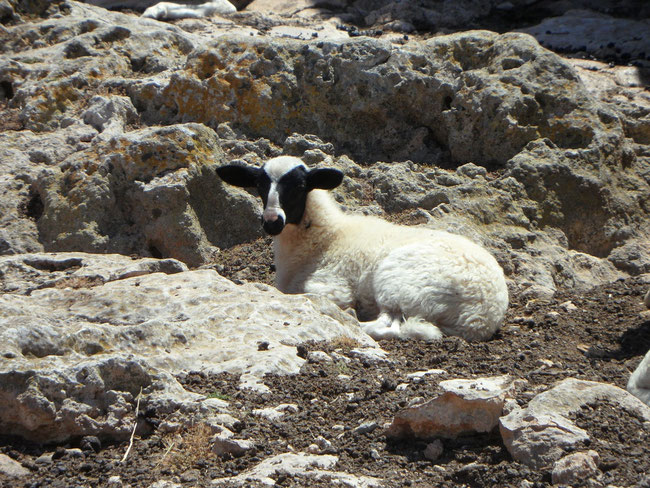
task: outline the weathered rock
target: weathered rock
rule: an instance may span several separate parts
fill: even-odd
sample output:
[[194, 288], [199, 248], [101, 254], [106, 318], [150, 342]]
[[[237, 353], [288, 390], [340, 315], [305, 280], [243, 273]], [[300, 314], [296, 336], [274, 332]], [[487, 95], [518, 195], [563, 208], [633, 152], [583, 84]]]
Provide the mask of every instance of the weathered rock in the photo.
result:
[[[642, 360], [630, 377], [627, 386], [627, 390], [646, 404], [650, 406], [650, 350]], [[646, 298], [650, 297], [650, 291], [646, 296]]]
[[506, 376], [491, 378], [484, 378], [473, 380], [448, 380], [439, 382], [439, 386], [442, 391], [438, 397], [416, 406], [405, 409], [397, 413], [386, 432], [387, 436], [395, 438], [411, 437], [422, 438], [442, 437], [453, 438], [465, 433], [488, 432], [496, 427], [502, 414], [505, 400], [513, 396], [515, 387], [514, 379]]
[[203, 125], [188, 124], [161, 128], [144, 129], [114, 136], [105, 142], [97, 141], [86, 151], [77, 152], [58, 168], [48, 169], [40, 175], [35, 185], [43, 203], [43, 213], [38, 222], [40, 239], [47, 251], [114, 252], [177, 258], [191, 265], [201, 265], [217, 252], [215, 246], [224, 247], [234, 244], [236, 239], [251, 239], [260, 235], [257, 201], [246, 192], [224, 188], [214, 170], [215, 164], [223, 160], [223, 154], [216, 142], [216, 135]]
[[226, 484], [230, 486], [249, 486], [253, 482], [266, 486], [276, 486], [274, 476], [281, 473], [292, 477], [297, 476], [309, 480], [319, 481], [323, 480], [329, 482], [351, 487], [366, 488], [382, 486], [381, 480], [367, 476], [357, 476], [332, 470], [338, 461], [338, 457], [333, 455], [316, 455], [300, 453], [285, 453], [266, 459], [250, 470], [233, 477], [225, 478], [218, 478], [212, 481], [215, 485]]
[[650, 408], [626, 391], [612, 385], [570, 378], [560, 382], [554, 387], [534, 397], [524, 409], [517, 409], [500, 419], [499, 424], [504, 444], [515, 460], [523, 463], [532, 468], [539, 469], [550, 466], [553, 462], [563, 457], [567, 450], [589, 439], [588, 433], [578, 427], [566, 417], [577, 412], [585, 405], [595, 406], [600, 402], [606, 401], [621, 409], [621, 413], [646, 421], [650, 420]]
[[293, 404], [281, 404], [274, 407], [269, 407], [261, 409], [255, 409], [251, 412], [255, 415], [266, 418], [267, 420], [274, 421], [280, 419], [288, 413], [296, 413], [298, 409], [297, 405]]
[[242, 439], [234, 439], [232, 432], [224, 431], [214, 436], [210, 442], [212, 452], [219, 456], [224, 457], [226, 456], [239, 457], [243, 456], [247, 452], [255, 448], [253, 441]]
[[500, 431], [505, 445], [514, 459], [534, 469], [540, 469], [548, 466], [564, 455], [567, 450], [589, 439], [588, 433], [563, 416], [551, 411], [547, 413], [535, 412], [520, 409], [512, 412], [499, 420]]
[[578, 452], [570, 454], [557, 461], [554, 465], [552, 472], [552, 480], [553, 484], [557, 484], [573, 486], [582, 483], [598, 474], [599, 455], [596, 451], [590, 450], [586, 452]]
[[[153, 408], [161, 417], [169, 416], [170, 427], [183, 425], [193, 417], [184, 412], [193, 412], [207, 423], [224, 421], [216, 416], [227, 412], [227, 405], [184, 391], [170, 373], [192, 371], [241, 373], [261, 380], [265, 373], [297, 373], [305, 360], [297, 356], [296, 345], [309, 340], [328, 340], [346, 336], [370, 347], [375, 343], [362, 333], [356, 321], [333, 304], [319, 297], [286, 296], [265, 285], [236, 285], [210, 270], [184, 271], [169, 275], [152, 265], [152, 260], [130, 264], [105, 283], [73, 279], [75, 272], [83, 276], [83, 264], [93, 277], [109, 259], [103, 256], [93, 265], [93, 256], [76, 254], [69, 259], [51, 255], [11, 256], [1, 258], [3, 269], [11, 270], [10, 281], [16, 284], [20, 271], [42, 277], [50, 265], [54, 276], [48, 287], [12, 286], [14, 293], [0, 294], [0, 347], [3, 360], [0, 364], [0, 430], [44, 442], [86, 435], [126, 438], [132, 430], [135, 399], [143, 389], [142, 408]], [[257, 345], [261, 337], [270, 344], [267, 351], [259, 351]], [[167, 262], [171, 272], [179, 271], [177, 263]]]
[[[258, 135], [280, 142], [292, 132], [313, 133], [364, 160], [395, 160], [407, 145], [414, 144], [409, 159], [424, 161], [437, 161], [442, 150], [448, 149], [454, 161], [503, 164], [533, 140], [547, 136], [560, 147], [586, 148], [593, 143], [615, 147], [622, 134], [620, 123], [615, 117], [595, 117], [590, 114], [604, 110], [587, 97], [574, 71], [556, 56], [542, 49], [529, 36], [513, 34], [499, 36], [486, 32], [477, 31], [435, 38], [422, 44], [410, 44], [396, 50], [386, 42], [365, 39], [333, 42], [223, 38], [214, 47], [195, 51], [189, 56], [184, 72], [172, 76], [164, 86], [152, 92], [150, 83], [146, 81], [131, 86], [128, 91], [137, 104], [147, 108], [142, 115], [146, 121], [167, 123], [190, 119], [212, 125], [227, 120]], [[555, 92], [559, 84], [574, 110], [560, 110]], [[405, 131], [417, 140], [404, 140]], [[466, 143], [471, 132], [473, 144]], [[242, 85], [243, 79], [256, 81]]]

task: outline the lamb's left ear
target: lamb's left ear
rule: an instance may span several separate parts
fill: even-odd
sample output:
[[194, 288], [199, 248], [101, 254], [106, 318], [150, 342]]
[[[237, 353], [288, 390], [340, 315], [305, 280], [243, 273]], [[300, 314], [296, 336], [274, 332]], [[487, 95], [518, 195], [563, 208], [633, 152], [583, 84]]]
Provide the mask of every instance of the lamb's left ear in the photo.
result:
[[239, 187], [255, 187], [257, 184], [257, 179], [261, 170], [260, 168], [248, 166], [232, 165], [227, 165], [216, 168], [217, 173], [223, 181], [231, 185]]
[[330, 190], [340, 185], [343, 179], [343, 173], [339, 170], [331, 168], [318, 168], [312, 169], [307, 173], [307, 190], [319, 189]]

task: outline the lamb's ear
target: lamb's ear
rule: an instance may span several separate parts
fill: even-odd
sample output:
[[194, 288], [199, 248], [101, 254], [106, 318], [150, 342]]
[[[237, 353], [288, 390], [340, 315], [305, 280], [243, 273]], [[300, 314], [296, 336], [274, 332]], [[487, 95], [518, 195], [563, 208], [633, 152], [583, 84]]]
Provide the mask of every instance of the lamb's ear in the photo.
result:
[[257, 184], [257, 180], [259, 175], [262, 170], [260, 168], [249, 166], [229, 165], [219, 167], [216, 169], [217, 173], [223, 181], [231, 185], [239, 187], [255, 187]]
[[317, 168], [309, 171], [307, 175], [307, 190], [319, 189], [330, 190], [340, 185], [343, 179], [343, 173], [337, 169], [329, 168]]

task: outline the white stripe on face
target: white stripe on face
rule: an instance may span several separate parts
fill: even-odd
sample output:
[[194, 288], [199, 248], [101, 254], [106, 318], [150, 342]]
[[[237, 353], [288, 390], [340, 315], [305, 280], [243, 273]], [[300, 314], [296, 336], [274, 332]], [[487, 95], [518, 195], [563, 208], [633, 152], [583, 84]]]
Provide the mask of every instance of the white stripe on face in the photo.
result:
[[280, 217], [286, 222], [286, 217], [284, 211], [281, 207], [280, 202], [280, 198], [277, 186], [277, 182], [272, 181], [269, 191], [266, 206], [264, 210], [263, 217], [264, 221], [270, 222], [274, 222]]

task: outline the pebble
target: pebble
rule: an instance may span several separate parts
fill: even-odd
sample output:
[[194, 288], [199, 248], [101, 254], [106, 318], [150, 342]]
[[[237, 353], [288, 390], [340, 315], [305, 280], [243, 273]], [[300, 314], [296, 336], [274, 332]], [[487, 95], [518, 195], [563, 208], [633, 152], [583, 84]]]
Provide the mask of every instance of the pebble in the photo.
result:
[[44, 453], [35, 460], [36, 465], [37, 464], [46, 465], [52, 464], [53, 460], [53, 453]]
[[378, 423], [374, 421], [369, 421], [361, 424], [353, 430], [353, 434], [354, 433], [359, 435], [369, 433], [373, 431], [379, 427]]
[[444, 449], [442, 442], [438, 439], [437, 439], [427, 445], [424, 451], [425, 458], [431, 461], [436, 461], [442, 454]]

